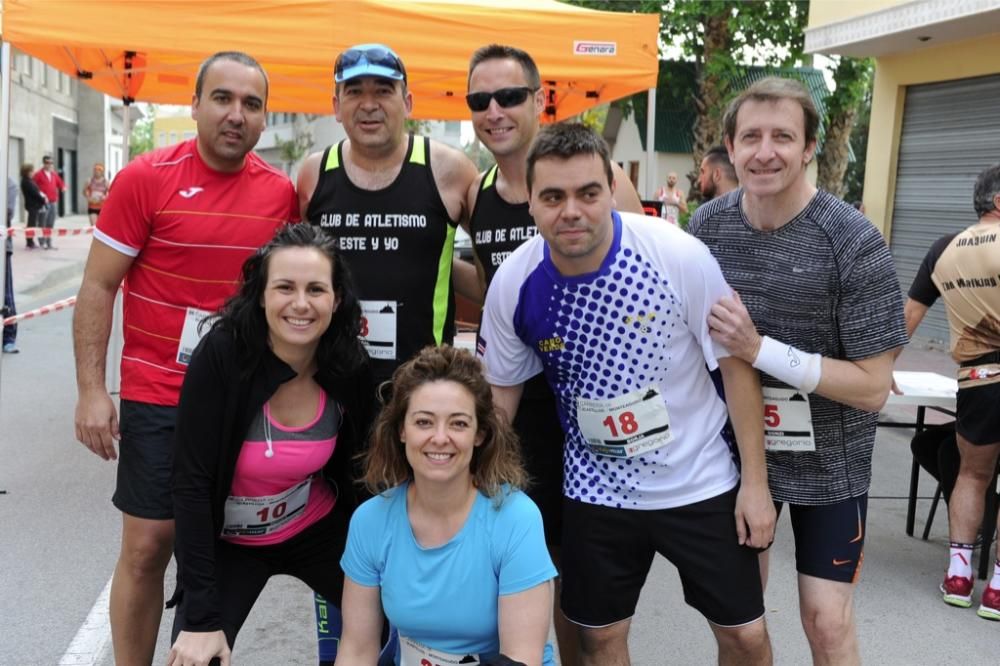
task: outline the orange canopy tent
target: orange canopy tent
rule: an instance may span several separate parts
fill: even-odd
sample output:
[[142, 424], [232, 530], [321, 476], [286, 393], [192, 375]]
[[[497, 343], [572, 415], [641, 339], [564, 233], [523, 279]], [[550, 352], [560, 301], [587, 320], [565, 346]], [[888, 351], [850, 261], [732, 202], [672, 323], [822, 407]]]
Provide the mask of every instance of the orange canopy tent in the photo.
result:
[[564, 119], [592, 106], [656, 87], [658, 57], [658, 15], [593, 11], [546, 0], [3, 0], [3, 40], [111, 96], [131, 101], [190, 104], [198, 64], [208, 55], [219, 50], [245, 50], [260, 61], [270, 76], [269, 110], [324, 114], [331, 112], [333, 65], [336, 54], [355, 43], [382, 42], [393, 48], [404, 60], [415, 101], [413, 117], [436, 119], [467, 119], [470, 114], [464, 103], [468, 60], [474, 49], [495, 41], [524, 48], [538, 61], [548, 97], [548, 119]]

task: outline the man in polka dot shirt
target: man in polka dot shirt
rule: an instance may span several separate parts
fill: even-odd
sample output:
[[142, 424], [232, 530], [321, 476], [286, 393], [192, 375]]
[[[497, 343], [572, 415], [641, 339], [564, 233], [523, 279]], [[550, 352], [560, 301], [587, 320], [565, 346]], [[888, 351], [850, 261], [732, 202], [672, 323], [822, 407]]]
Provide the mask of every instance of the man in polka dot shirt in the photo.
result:
[[[763, 452], [762, 399], [756, 371], [711, 340], [706, 319], [713, 303], [731, 293], [716, 262], [699, 240], [653, 219], [613, 210], [614, 181], [607, 145], [586, 126], [560, 123], [543, 129], [529, 152], [527, 177], [531, 213], [540, 233], [517, 249], [498, 270], [488, 294], [478, 346], [499, 406], [513, 416], [524, 381], [542, 370], [554, 391], [564, 432], [563, 613], [580, 628], [584, 664], [627, 663], [629, 623], [654, 554], [660, 552], [679, 568], [687, 602], [705, 616], [719, 643], [721, 663], [770, 664], [771, 652], [765, 625], [756, 549], [768, 546], [773, 536], [775, 513], [767, 487]], [[726, 391], [741, 398], [727, 408], [708, 373], [719, 368]]]

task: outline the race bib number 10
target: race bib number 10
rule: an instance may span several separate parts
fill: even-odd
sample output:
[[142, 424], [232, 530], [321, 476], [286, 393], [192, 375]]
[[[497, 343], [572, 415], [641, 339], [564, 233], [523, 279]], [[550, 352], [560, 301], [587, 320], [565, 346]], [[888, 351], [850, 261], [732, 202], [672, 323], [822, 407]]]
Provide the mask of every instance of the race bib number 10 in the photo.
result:
[[360, 302], [362, 311], [362, 322], [361, 338], [371, 359], [396, 360], [397, 312], [398, 306], [395, 301], [381, 301], [363, 300]]
[[222, 536], [231, 536], [250, 537], [271, 534], [304, 512], [309, 498], [311, 480], [307, 479], [299, 484], [279, 494], [261, 497], [245, 497], [231, 496], [227, 498], [224, 510], [224, 523]]
[[596, 454], [622, 458], [631, 458], [666, 445], [672, 438], [668, 411], [658, 387], [652, 385], [609, 400], [594, 400], [577, 398], [577, 417], [580, 429], [590, 449]]
[[765, 448], [769, 451], [779, 451], [802, 452], [815, 451], [815, 442], [808, 395], [796, 390], [779, 388], [763, 387], [764, 403], [764, 418]]

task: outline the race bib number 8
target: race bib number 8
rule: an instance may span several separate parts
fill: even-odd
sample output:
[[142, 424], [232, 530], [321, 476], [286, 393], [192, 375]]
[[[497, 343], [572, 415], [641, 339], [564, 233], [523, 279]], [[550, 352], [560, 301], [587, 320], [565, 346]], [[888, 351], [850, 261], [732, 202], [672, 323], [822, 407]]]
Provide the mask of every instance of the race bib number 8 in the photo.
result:
[[478, 655], [458, 655], [446, 653], [429, 647], [407, 637], [400, 636], [400, 666], [470, 666], [478, 666], [481, 662]]
[[577, 417], [580, 429], [589, 448], [596, 454], [622, 458], [634, 457], [666, 445], [672, 438], [668, 411], [658, 387], [650, 386], [610, 400], [594, 400], [577, 398]]
[[361, 338], [371, 359], [396, 360], [397, 312], [398, 306], [395, 301], [379, 301], [363, 300], [360, 302], [362, 311], [362, 322]]
[[765, 448], [769, 451], [781, 451], [800, 452], [815, 451], [815, 443], [808, 394], [792, 389], [763, 387], [764, 403], [764, 418]]

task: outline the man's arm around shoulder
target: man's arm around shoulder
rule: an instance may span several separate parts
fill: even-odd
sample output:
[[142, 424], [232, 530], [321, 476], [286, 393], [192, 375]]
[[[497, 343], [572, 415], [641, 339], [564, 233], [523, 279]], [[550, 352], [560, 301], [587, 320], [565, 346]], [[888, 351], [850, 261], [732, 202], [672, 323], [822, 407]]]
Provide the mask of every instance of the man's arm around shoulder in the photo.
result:
[[712, 307], [709, 323], [712, 338], [736, 356], [788, 384], [810, 393], [815, 392], [829, 399], [869, 412], [878, 412], [886, 402], [892, 383], [892, 366], [896, 351], [891, 350], [860, 360], [837, 359], [804, 352], [782, 342], [759, 334], [737, 293], [733, 298], [723, 298]]
[[641, 214], [645, 214], [640, 198], [630, 179], [626, 175], [623, 170], [616, 162], [612, 162], [611, 165], [616, 187], [614, 195], [616, 206], [616, 210], [636, 213]]
[[431, 140], [431, 168], [438, 190], [452, 220], [463, 224], [467, 223], [471, 211], [467, 203], [468, 190], [478, 175], [475, 167], [468, 157], [456, 149], [443, 143]]

